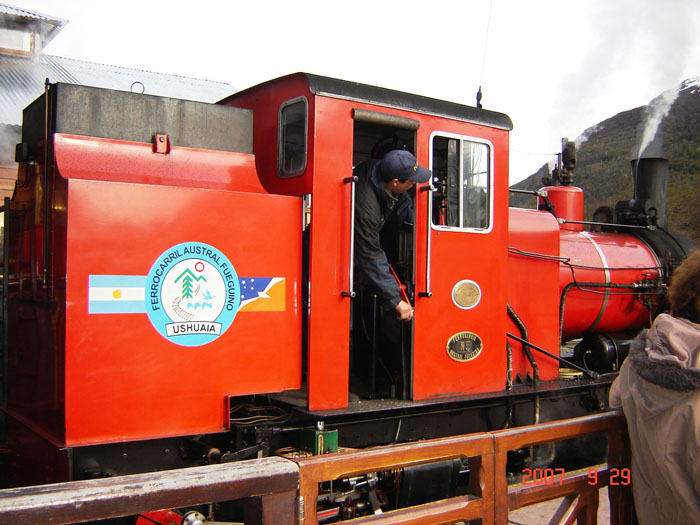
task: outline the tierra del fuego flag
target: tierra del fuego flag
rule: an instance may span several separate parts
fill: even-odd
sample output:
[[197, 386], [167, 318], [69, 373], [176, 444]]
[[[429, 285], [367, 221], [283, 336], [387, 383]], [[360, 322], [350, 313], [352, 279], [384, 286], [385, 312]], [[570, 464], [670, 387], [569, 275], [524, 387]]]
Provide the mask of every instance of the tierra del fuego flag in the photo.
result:
[[[119, 314], [146, 313], [146, 282], [147, 276], [123, 275], [89, 275], [88, 314]], [[238, 311], [284, 311], [286, 307], [286, 279], [282, 277], [239, 277], [239, 287], [241, 299]]]
[[239, 277], [241, 297], [241, 303], [238, 311], [285, 311], [285, 279], [277, 277], [273, 278], [245, 277]]

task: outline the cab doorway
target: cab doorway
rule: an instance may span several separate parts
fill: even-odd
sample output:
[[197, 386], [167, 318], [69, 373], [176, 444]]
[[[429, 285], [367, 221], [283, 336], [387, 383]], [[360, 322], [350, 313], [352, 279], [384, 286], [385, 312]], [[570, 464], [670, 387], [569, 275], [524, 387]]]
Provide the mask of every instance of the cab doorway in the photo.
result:
[[[350, 361], [350, 392], [364, 399], [380, 398], [411, 399], [413, 321], [402, 322], [397, 319], [395, 310], [381, 301], [376, 292], [355, 265], [353, 290], [355, 294], [351, 308]], [[364, 162], [379, 160], [390, 151], [402, 148], [416, 154], [416, 139], [417, 121], [380, 113], [355, 109], [353, 141], [353, 169]], [[414, 303], [414, 272], [415, 208], [409, 221], [387, 221], [382, 228], [380, 235], [382, 249], [410, 303]], [[415, 187], [411, 190], [411, 197], [415, 204]]]

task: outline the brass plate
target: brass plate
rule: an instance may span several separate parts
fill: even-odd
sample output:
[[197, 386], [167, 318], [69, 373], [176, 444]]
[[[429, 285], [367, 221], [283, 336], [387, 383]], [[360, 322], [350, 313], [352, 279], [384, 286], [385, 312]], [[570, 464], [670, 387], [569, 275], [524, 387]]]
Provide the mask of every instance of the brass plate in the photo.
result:
[[459, 332], [451, 337], [448, 341], [446, 347], [447, 352], [450, 358], [459, 362], [466, 362], [475, 359], [481, 352], [483, 348], [483, 344], [481, 338], [476, 334], [469, 332]]
[[479, 302], [481, 298], [481, 291], [478, 285], [474, 281], [468, 280], [464, 280], [457, 283], [454, 287], [452, 293], [455, 304], [461, 308], [466, 309], [470, 309], [476, 306]]

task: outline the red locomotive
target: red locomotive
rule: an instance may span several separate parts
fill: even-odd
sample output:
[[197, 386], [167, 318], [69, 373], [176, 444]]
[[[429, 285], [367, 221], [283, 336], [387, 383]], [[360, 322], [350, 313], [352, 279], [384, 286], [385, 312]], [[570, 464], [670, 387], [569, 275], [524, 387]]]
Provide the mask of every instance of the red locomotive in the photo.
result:
[[[470, 432], [577, 415], [605, 407], [607, 390], [628, 337], [650, 320], [674, 264], [684, 257], [686, 242], [661, 230], [653, 196], [638, 196], [618, 209], [617, 222], [606, 231], [583, 231], [581, 190], [559, 185], [540, 193], [541, 210], [508, 209], [509, 117], [503, 114], [375, 87], [305, 74], [294, 74], [244, 90], [214, 105], [63, 84], [53, 85], [25, 110], [18, 184], [7, 216], [9, 312], [7, 434], [9, 484], [20, 485], [121, 474], [263, 455], [296, 443], [300, 432], [323, 421], [344, 446], [360, 446]], [[353, 166], [397, 147], [411, 150], [433, 173], [433, 181], [415, 188], [415, 223], [397, 238], [393, 264], [415, 308], [415, 316], [390, 345], [379, 335], [382, 321], [372, 295], [355, 288], [353, 270]], [[561, 378], [560, 349], [564, 342], [584, 337], [571, 357], [589, 375]]]

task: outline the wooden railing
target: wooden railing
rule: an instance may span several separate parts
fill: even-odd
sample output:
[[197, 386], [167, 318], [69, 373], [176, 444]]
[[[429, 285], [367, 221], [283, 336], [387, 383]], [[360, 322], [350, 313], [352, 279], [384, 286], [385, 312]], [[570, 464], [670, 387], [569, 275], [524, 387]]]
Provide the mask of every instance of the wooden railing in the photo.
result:
[[132, 515], [163, 509], [168, 509], [236, 499], [245, 499], [246, 523], [291, 524], [295, 523], [294, 510], [299, 477], [297, 465], [282, 458], [261, 459], [152, 473], [3, 490], [0, 491], [0, 523], [23, 524], [65, 524]]
[[[5, 490], [0, 491], [0, 523], [39, 523], [66, 524], [236, 499], [245, 499], [246, 524], [315, 524], [319, 483], [349, 476], [395, 469], [461, 457], [469, 457], [470, 479], [467, 495], [355, 519], [350, 522], [431, 524], [450, 523], [480, 519], [483, 525], [508, 525], [508, 511], [552, 499], [563, 498], [563, 504], [549, 523], [581, 524], [590, 525], [597, 523], [598, 491], [608, 485], [611, 525], [631, 523], [632, 507], [631, 486], [610, 483], [610, 472], [629, 469], [626, 423], [620, 411], [602, 414], [500, 431], [447, 438], [297, 459], [269, 458], [162, 472]], [[595, 433], [607, 433], [609, 447], [608, 464], [594, 467], [594, 471], [561, 473], [556, 483], [508, 485], [506, 474], [506, 455], [510, 450], [563, 440]], [[591, 483], [591, 472], [595, 473], [596, 483]]]
[[[555, 523], [572, 523], [576, 520], [587, 525], [597, 524], [598, 493], [601, 487], [608, 486], [611, 506], [611, 524], [625, 525], [631, 522], [632, 505], [631, 488], [627, 485], [609, 485], [609, 469], [629, 469], [629, 458], [626, 453], [626, 423], [620, 411], [493, 432], [451, 438], [428, 440], [422, 442], [298, 459], [300, 471], [300, 490], [299, 505], [303, 510], [301, 523], [316, 524], [316, 505], [319, 483], [347, 476], [392, 469], [468, 456], [470, 469], [470, 486], [467, 495], [356, 519], [351, 522], [432, 524], [449, 523], [480, 518], [482, 524], [508, 525], [508, 511], [544, 501], [564, 497], [564, 504], [558, 512]], [[609, 445], [608, 464], [595, 467], [596, 483], [591, 483], [589, 471], [568, 473], [562, 472], [556, 483], [508, 486], [506, 475], [506, 458], [508, 451], [539, 444], [548, 443], [601, 432], [607, 433]]]
[[[571, 523], [575, 520], [588, 525], [597, 523], [598, 495], [601, 487], [608, 486], [610, 505], [610, 523], [624, 525], [632, 523], [632, 499], [629, 473], [630, 461], [626, 422], [621, 412], [610, 412], [602, 414], [494, 432], [495, 469], [498, 474], [495, 480], [495, 524], [504, 525], [508, 524], [508, 511], [549, 500], [564, 497], [562, 505], [557, 512], [561, 519], [553, 523]], [[531, 446], [574, 438], [604, 432], [608, 438], [608, 464], [578, 472], [565, 473], [552, 484], [525, 484], [509, 487], [504, 474], [508, 451]], [[610, 471], [618, 473], [614, 480], [610, 483]], [[619, 472], [625, 472], [627, 476], [620, 476]]]
[[482, 523], [494, 523], [494, 485], [493, 438], [491, 434], [484, 433], [457, 437], [428, 440], [422, 442], [382, 447], [360, 451], [344, 452], [298, 459], [300, 474], [299, 504], [304, 509], [299, 523], [316, 524], [316, 504], [320, 482], [371, 472], [382, 471], [468, 456], [472, 474], [470, 484], [471, 495], [458, 497], [363, 518], [359, 518], [353, 522], [375, 521], [381, 523], [448, 523], [460, 520], [482, 519]]

